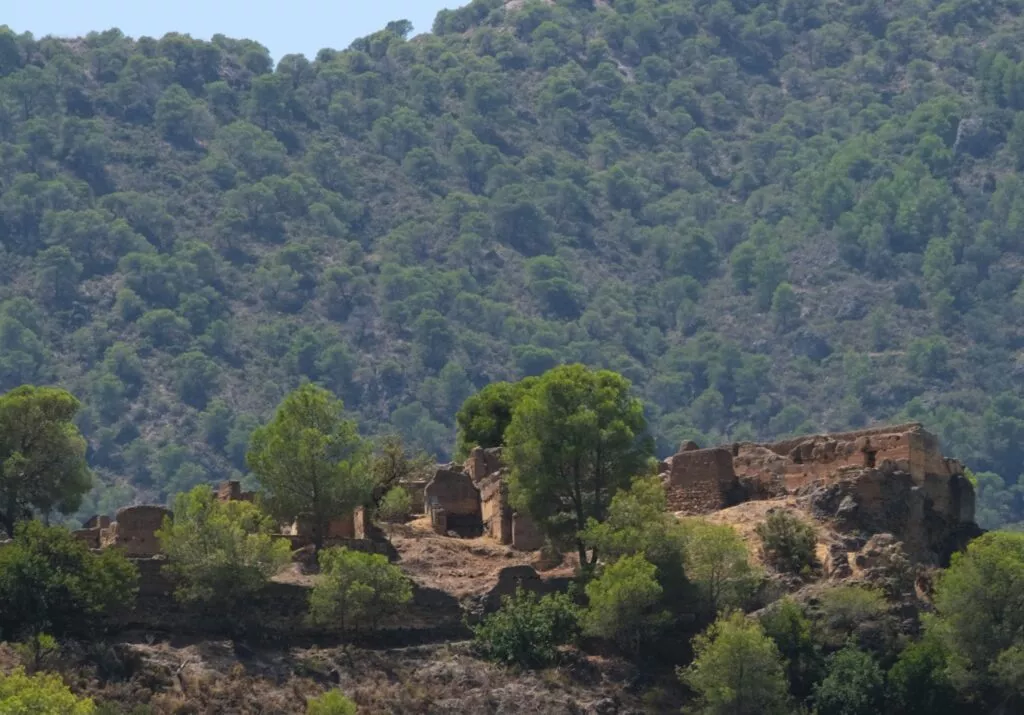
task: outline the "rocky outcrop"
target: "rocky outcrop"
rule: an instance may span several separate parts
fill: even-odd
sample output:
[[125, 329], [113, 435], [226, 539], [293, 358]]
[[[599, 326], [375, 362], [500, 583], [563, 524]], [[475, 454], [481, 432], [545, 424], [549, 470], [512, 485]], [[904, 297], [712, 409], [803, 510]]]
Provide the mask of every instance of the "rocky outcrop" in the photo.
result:
[[951, 554], [981, 532], [973, 520], [973, 486], [961, 475], [917, 481], [909, 472], [898, 469], [890, 463], [880, 468], [845, 469], [830, 477], [809, 482], [797, 490], [797, 495], [804, 498], [811, 513], [817, 518], [830, 522], [837, 531], [862, 538], [866, 542], [875, 534], [891, 534], [917, 562], [946, 564]]

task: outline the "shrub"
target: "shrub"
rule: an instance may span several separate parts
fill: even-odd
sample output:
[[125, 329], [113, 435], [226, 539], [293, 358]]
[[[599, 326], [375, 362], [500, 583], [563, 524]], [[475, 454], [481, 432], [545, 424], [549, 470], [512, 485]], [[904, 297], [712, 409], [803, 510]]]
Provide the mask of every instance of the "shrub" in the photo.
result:
[[884, 681], [882, 670], [870, 655], [850, 645], [829, 657], [827, 675], [814, 689], [815, 715], [872, 715], [883, 712]]
[[91, 715], [96, 711], [92, 700], [78, 698], [71, 692], [58, 675], [42, 673], [28, 677], [21, 668], [8, 675], [0, 674], [0, 713], [15, 715]]
[[791, 694], [801, 699], [810, 694], [812, 685], [819, 680], [823, 672], [823, 659], [812, 633], [812, 625], [797, 602], [787, 597], [774, 604], [761, 615], [760, 621], [767, 636], [773, 640], [784, 659]]
[[411, 510], [412, 499], [408, 491], [404, 488], [399, 486], [391, 489], [387, 492], [381, 501], [377, 511], [377, 515], [381, 520], [389, 522], [399, 522], [404, 521], [409, 514]]
[[713, 524], [701, 519], [689, 519], [684, 522], [685, 543], [684, 550], [684, 560], [687, 576], [698, 589], [701, 595], [702, 605], [712, 618], [722, 609], [741, 608], [750, 598], [758, 586], [758, 575], [750, 565], [746, 545], [735, 529], [728, 525]]
[[768, 515], [767, 519], [756, 527], [756, 532], [762, 541], [765, 560], [780, 571], [804, 574], [810, 571], [815, 564], [816, 533], [813, 527], [798, 516], [787, 510], [775, 510]]
[[357, 708], [355, 703], [338, 690], [333, 690], [327, 692], [320, 696], [308, 700], [306, 713], [309, 715], [356, 715]]
[[877, 618], [886, 612], [887, 604], [883, 593], [875, 589], [853, 585], [843, 585], [830, 588], [821, 596], [821, 611], [826, 627], [835, 632], [850, 633], [861, 623]]
[[483, 622], [474, 628], [475, 646], [484, 658], [510, 665], [514, 664], [526, 668], [542, 668], [554, 664], [558, 658], [558, 646], [572, 642], [578, 634], [578, 609], [569, 594], [550, 594], [539, 599], [536, 594], [519, 588], [514, 595], [504, 597], [501, 609], [485, 618]]
[[412, 585], [399, 568], [389, 563], [385, 556], [354, 551], [341, 547], [328, 549], [320, 553], [321, 575], [310, 596], [309, 607], [309, 620], [315, 624], [321, 625], [338, 624], [343, 631], [351, 629], [358, 623], [367, 623], [372, 628], [376, 628], [381, 618], [409, 602], [412, 597]]
[[589, 605], [581, 620], [584, 634], [612, 640], [630, 652], [637, 654], [641, 645], [669, 621], [669, 614], [661, 608], [663, 590], [656, 578], [656, 567], [645, 559], [641, 554], [621, 558], [616, 562], [603, 568], [599, 576], [586, 586], [586, 594], [589, 600]]
[[220, 502], [208, 485], [201, 485], [175, 499], [173, 518], [166, 518], [163, 526], [156, 534], [168, 559], [167, 571], [177, 583], [176, 597], [185, 602], [204, 602], [228, 609], [242, 602], [256, 592], [290, 560], [290, 544], [285, 540], [272, 538], [273, 522], [252, 503], [239, 501]]
[[13, 542], [0, 549], [0, 639], [26, 638], [33, 649], [44, 644], [38, 637], [45, 632], [59, 637], [69, 632], [81, 632], [91, 626], [100, 615], [129, 603], [135, 598], [136, 568], [117, 550], [110, 549], [96, 554], [67, 530], [59, 527], [48, 527], [37, 521], [22, 522], [17, 528]]
[[681, 679], [698, 694], [699, 700], [694, 712], [703, 715], [762, 715], [787, 713], [787, 687], [782, 657], [775, 644], [765, 633], [757, 621], [749, 620], [740, 612], [721, 618], [709, 627], [706, 632], [696, 638], [694, 643], [695, 657], [691, 666], [680, 672]]

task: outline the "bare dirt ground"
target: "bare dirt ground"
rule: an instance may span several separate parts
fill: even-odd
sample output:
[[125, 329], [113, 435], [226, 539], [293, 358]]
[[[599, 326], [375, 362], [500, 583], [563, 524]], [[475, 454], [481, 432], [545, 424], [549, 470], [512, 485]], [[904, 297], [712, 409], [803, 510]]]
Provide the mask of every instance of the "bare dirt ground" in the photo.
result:
[[[398, 564], [406, 574], [420, 585], [445, 591], [460, 600], [485, 593], [496, 584], [501, 570], [510, 566], [528, 565], [538, 569], [539, 553], [517, 551], [486, 537], [466, 539], [438, 535], [431, 530], [428, 518], [424, 517], [405, 524], [388, 526], [388, 535], [401, 558]], [[571, 576], [575, 569], [575, 555], [569, 555], [558, 567], [541, 572], [542, 577]]]

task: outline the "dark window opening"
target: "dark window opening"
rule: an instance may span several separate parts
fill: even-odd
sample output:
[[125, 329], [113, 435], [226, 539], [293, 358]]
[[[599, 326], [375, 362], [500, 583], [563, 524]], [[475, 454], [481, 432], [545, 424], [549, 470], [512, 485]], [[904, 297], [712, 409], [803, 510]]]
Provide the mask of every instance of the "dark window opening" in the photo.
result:
[[865, 451], [865, 465], [870, 468], [874, 468], [876, 465], [876, 461], [877, 451]]

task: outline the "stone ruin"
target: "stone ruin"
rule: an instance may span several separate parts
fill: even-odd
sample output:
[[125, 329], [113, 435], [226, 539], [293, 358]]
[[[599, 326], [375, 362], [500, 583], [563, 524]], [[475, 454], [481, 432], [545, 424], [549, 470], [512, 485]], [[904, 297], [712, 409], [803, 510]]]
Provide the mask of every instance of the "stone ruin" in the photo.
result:
[[452, 533], [464, 537], [486, 536], [518, 550], [531, 551], [541, 548], [545, 538], [530, 516], [514, 511], [508, 500], [508, 470], [502, 465], [500, 448], [483, 449], [478, 447], [473, 449], [462, 467], [453, 464], [440, 466], [424, 490], [424, 505], [434, 531], [440, 534]]
[[170, 510], [158, 505], [138, 505], [123, 508], [118, 511], [113, 521], [107, 516], [94, 516], [85, 523], [82, 529], [74, 532], [76, 537], [86, 542], [91, 548], [100, 549], [115, 547], [122, 549], [127, 556], [135, 558], [148, 558], [160, 554], [160, 545], [155, 533], [162, 526], [164, 518], [171, 515]]
[[666, 488], [670, 509], [686, 514], [705, 514], [747, 501], [793, 495], [806, 498], [816, 517], [831, 520], [844, 530], [895, 534], [916, 554], [933, 553], [944, 559], [964, 533], [974, 531], [974, 489], [964, 475], [962, 463], [942, 456], [938, 439], [916, 422], [843, 433], [806, 436], [768, 444], [741, 443], [704, 450], [689, 442], [662, 464], [661, 475]]

